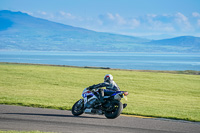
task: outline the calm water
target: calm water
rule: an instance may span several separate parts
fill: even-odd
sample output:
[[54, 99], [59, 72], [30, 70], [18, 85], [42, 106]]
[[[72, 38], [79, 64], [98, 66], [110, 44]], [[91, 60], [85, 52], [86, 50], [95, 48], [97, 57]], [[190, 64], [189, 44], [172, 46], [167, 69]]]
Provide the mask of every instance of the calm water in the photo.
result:
[[88, 66], [105, 67], [125, 69], [148, 70], [196, 70], [200, 71], [200, 54], [152, 54], [130, 53], [107, 53], [101, 52], [97, 53], [78, 52], [14, 52], [0, 51], [0, 62], [10, 62], [25, 63], [48, 64], [62, 65], [81, 66]]

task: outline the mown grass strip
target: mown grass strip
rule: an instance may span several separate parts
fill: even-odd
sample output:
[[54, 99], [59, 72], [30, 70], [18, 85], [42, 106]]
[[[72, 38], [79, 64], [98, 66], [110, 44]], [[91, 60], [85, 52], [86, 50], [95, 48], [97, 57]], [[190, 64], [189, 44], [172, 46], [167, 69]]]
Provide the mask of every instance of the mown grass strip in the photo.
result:
[[48, 132], [34, 131], [17, 131], [12, 130], [8, 131], [0, 131], [0, 133], [54, 133], [52, 132]]
[[76, 101], [81, 98], [81, 94], [84, 88], [97, 83], [103, 82], [104, 75], [109, 73], [113, 75], [116, 82], [122, 90], [129, 91], [127, 108], [123, 110], [123, 114], [166, 118], [187, 120], [192, 121], [200, 121], [200, 75], [173, 74], [169, 73], [153, 72], [127, 71], [122, 70], [102, 69], [79, 68], [67, 67], [49, 66], [17, 64], [12, 64], [0, 63], [0, 104], [4, 104], [36, 107], [69, 110]]

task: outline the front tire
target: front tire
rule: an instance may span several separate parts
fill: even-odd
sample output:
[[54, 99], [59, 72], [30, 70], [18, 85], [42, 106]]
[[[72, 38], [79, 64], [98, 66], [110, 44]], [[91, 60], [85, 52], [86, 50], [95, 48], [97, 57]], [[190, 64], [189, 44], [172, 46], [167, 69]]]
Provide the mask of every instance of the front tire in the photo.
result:
[[72, 109], [72, 113], [74, 116], [78, 116], [82, 114], [83, 114], [84, 110], [84, 101], [85, 100], [81, 99], [79, 100], [73, 105]]
[[113, 107], [112, 110], [107, 111], [105, 112], [105, 116], [109, 119], [114, 119], [118, 117], [121, 113], [123, 109], [123, 106], [121, 102], [119, 101], [113, 101], [112, 104]]

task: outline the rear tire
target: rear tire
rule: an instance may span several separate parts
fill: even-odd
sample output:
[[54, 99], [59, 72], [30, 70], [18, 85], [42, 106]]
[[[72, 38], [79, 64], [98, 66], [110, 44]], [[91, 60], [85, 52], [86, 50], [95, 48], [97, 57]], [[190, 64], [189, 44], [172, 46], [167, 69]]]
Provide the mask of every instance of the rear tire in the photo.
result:
[[83, 111], [84, 107], [84, 101], [85, 100], [81, 99], [79, 100], [73, 105], [72, 109], [72, 113], [74, 116], [78, 116], [82, 114], [83, 114], [84, 110]]
[[112, 102], [113, 106], [113, 110], [109, 111], [107, 111], [105, 112], [105, 116], [109, 119], [114, 119], [118, 117], [121, 113], [123, 109], [123, 106], [121, 102], [119, 101], [114, 101]]

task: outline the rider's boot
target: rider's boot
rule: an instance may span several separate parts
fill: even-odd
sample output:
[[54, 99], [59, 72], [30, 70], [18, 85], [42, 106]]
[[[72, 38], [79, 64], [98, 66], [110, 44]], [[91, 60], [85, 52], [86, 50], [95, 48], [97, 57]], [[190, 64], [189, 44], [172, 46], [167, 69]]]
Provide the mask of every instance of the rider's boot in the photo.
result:
[[99, 89], [99, 99], [102, 104], [105, 102], [104, 99], [104, 90], [103, 89]]
[[123, 108], [126, 108], [127, 104], [125, 102], [123, 105]]

